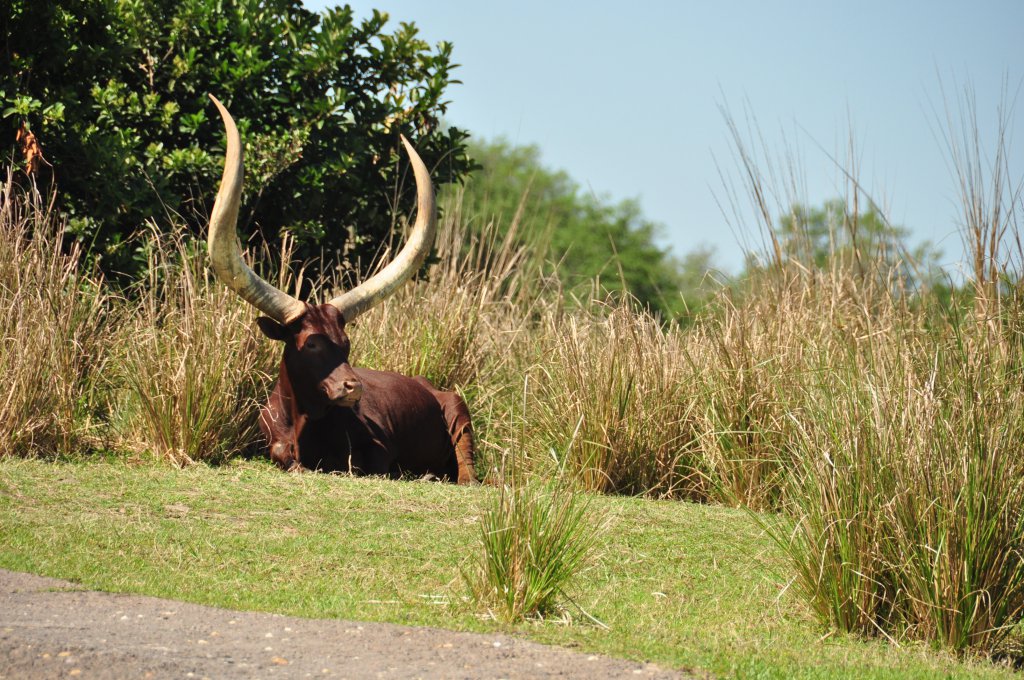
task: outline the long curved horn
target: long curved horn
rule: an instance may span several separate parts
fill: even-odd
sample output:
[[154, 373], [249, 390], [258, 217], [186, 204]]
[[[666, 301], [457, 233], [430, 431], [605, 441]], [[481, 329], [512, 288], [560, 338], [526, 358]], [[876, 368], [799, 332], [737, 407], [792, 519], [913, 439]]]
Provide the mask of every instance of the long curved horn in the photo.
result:
[[417, 188], [417, 216], [406, 244], [396, 257], [382, 270], [358, 286], [332, 299], [328, 303], [336, 308], [348, 323], [390, 295], [419, 269], [433, 245], [436, 231], [436, 207], [433, 189], [428, 170], [415, 150], [405, 137], [400, 137], [406, 149], [413, 167]]
[[227, 145], [223, 175], [209, 223], [208, 250], [214, 272], [219, 279], [241, 297], [266, 315], [283, 324], [287, 324], [302, 316], [306, 310], [305, 304], [276, 288], [257, 275], [242, 259], [236, 229], [244, 174], [243, 147], [235, 124], [227, 109], [212, 95], [208, 95], [219, 110], [225, 126]]

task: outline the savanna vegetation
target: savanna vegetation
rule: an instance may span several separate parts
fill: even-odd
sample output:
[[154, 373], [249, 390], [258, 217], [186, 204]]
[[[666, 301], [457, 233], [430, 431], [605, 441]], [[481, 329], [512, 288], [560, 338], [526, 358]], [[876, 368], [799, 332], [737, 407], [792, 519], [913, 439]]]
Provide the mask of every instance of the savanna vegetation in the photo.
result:
[[[909, 248], [852, 175], [847, 197], [812, 210], [791, 196], [769, 204], [767, 158], [734, 135], [746, 191], [729, 196], [728, 206], [750, 199], [746, 228], [760, 228], [766, 246], [734, 281], [717, 289], [690, 288], [685, 269], [652, 244], [653, 229], [630, 204], [609, 206], [580, 194], [568, 178], [538, 167], [535, 151], [479, 146], [483, 174], [446, 198], [435, 260], [418, 278], [350, 328], [354, 364], [418, 374], [465, 395], [475, 418], [480, 472], [497, 491], [269, 473], [258, 461], [254, 415], [275, 374], [276, 348], [255, 331], [254, 311], [212, 279], [192, 221], [174, 207], [167, 222], [143, 228], [153, 211], [118, 217], [139, 230], [130, 240], [137, 279], [112, 285], [99, 266], [123, 236], [103, 237], [109, 206], [92, 209], [73, 196], [33, 188], [30, 176], [60, 173], [60, 132], [50, 153], [46, 132], [77, 118], [50, 93], [20, 101], [2, 80], [5, 122], [36, 114], [55, 125], [32, 124], [53, 171], [14, 167], [0, 199], [0, 367], [6, 379], [0, 406], [0, 565], [73, 577], [92, 585], [312, 615], [357, 616], [479, 628], [506, 624], [536, 637], [729, 673], [891, 675], [1004, 672], [962, 657], [1019, 658], [1019, 627], [1024, 608], [1024, 414], [1021, 183], [1010, 172], [1006, 118], [988, 146], [971, 120], [946, 122], [948, 152], [960, 185], [961, 226], [972, 266], [963, 279], [942, 275], [929, 248]], [[344, 114], [348, 99], [327, 106], [336, 126], [315, 142], [312, 122], [279, 123], [319, 107], [283, 96], [267, 120], [232, 102], [255, 158], [271, 162], [284, 143], [261, 129], [293, 134], [310, 164], [350, 162], [327, 152], [336, 134], [358, 145], [376, 139], [369, 176], [359, 161], [338, 175], [376, 186], [355, 192], [363, 200], [395, 182], [387, 88], [370, 97], [376, 117], [361, 128]], [[358, 251], [332, 245], [305, 269], [318, 229], [348, 224], [355, 211], [278, 218], [272, 210], [250, 251], [266, 278], [303, 295], [333, 288], [359, 275]], [[125, 133], [132, 149], [196, 149], [197, 165], [163, 188], [136, 187], [144, 201], [173, 206], [213, 193], [220, 147], [203, 103], [203, 120], [186, 130], [176, 108], [169, 120], [178, 146]], [[306, 554], [324, 574], [363, 559], [367, 588], [397, 592], [400, 608], [387, 611], [330, 588], [330, 578], [289, 579], [289, 555]], [[257, 159], [251, 208], [257, 213], [275, 191], [335, 197], [343, 187], [320, 183], [322, 166], [264, 174]], [[447, 55], [395, 34], [355, 49], [361, 58], [397, 40], [423, 69], [441, 69], [436, 96], [410, 95], [436, 123], [448, 72]], [[387, 529], [366, 525], [352, 548], [315, 518], [344, 514], [344, 522], [362, 527], [364, 507], [399, 495]], [[464, 137], [404, 121], [417, 130], [435, 163]], [[242, 76], [196, 71], [188, 111], [196, 117], [204, 91]], [[373, 566], [383, 550], [426, 565], [399, 579]], [[361, 203], [370, 236], [395, 222], [390, 205]], [[179, 81], [117, 87], [129, 99], [151, 88], [162, 111]], [[245, 531], [292, 507], [300, 508], [290, 529]], [[361, 35], [343, 9], [320, 19], [350, 38]], [[415, 544], [414, 527], [441, 525], [444, 545]], [[165, 16], [170, 25], [192, 29], [175, 13], [203, 3], [175, 4]], [[133, 2], [94, 5], [132, 17]], [[278, 16], [311, 22], [295, 2]], [[456, 178], [470, 167], [458, 151], [451, 156]], [[50, 25], [72, 29], [55, 3]], [[523, 617], [572, 622], [571, 627], [522, 622]], [[249, 5], [240, 2], [235, 17], [244, 29]], [[179, 494], [195, 513], [179, 516]], [[164, 14], [137, 14], [139, 27]], [[260, 199], [261, 176], [275, 188]], [[95, 521], [128, 514], [132, 522]]]

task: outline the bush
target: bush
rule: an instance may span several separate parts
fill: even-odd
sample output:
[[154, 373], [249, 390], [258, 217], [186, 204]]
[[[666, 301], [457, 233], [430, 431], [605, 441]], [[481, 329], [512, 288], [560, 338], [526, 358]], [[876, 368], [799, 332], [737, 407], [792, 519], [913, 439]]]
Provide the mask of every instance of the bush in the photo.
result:
[[413, 205], [413, 182], [400, 182], [396, 167], [400, 131], [410, 138], [438, 181], [456, 181], [469, 170], [462, 131], [439, 126], [447, 104], [443, 93], [452, 81], [451, 44], [441, 43], [431, 50], [411, 23], [385, 33], [387, 15], [378, 12], [359, 22], [347, 6], [313, 14], [296, 0], [15, 0], [0, 18], [10, 58], [0, 63], [0, 142], [10, 150], [22, 124], [40, 141], [46, 162], [39, 162], [35, 177], [41, 186], [58, 186], [58, 206], [69, 218], [69, 230], [109, 272], [140, 272], [147, 260], [129, 236], [153, 220], [166, 232], [182, 221], [197, 235], [205, 225], [222, 168], [223, 128], [206, 95], [213, 92], [232, 110], [248, 147], [246, 189], [240, 229], [256, 220], [263, 239], [276, 248], [286, 232], [296, 237], [296, 258], [311, 262], [325, 253], [330, 263], [343, 253], [349, 262], [369, 264], [394, 223], [392, 206]]

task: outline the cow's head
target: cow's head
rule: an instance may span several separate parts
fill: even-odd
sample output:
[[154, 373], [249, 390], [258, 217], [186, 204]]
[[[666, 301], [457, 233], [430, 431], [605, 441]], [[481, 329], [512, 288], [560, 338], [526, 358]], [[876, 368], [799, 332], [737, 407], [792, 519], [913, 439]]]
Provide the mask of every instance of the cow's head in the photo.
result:
[[345, 327], [345, 319], [335, 307], [329, 304], [307, 306], [306, 312], [296, 320], [288, 324], [283, 324], [269, 317], [258, 317], [257, 322], [265, 336], [284, 343], [283, 363], [295, 397], [302, 412], [315, 419], [323, 415], [331, 405], [352, 408], [359, 403], [363, 390], [361, 381], [349, 363], [350, 343]]
[[419, 269], [433, 244], [436, 228], [436, 207], [428, 170], [405, 137], [401, 139], [409, 155], [417, 185], [417, 216], [405, 246], [387, 266], [366, 281], [319, 306], [305, 303], [280, 290], [261, 278], [244, 263], [235, 230], [242, 189], [243, 149], [234, 120], [218, 100], [211, 96], [224, 121], [227, 140], [224, 173], [210, 219], [208, 242], [209, 255], [216, 276], [238, 294], [266, 315], [257, 320], [262, 332], [270, 338], [284, 342], [283, 365], [302, 410], [315, 419], [331, 405], [353, 407], [362, 396], [362, 385], [348, 362], [350, 346], [344, 325], [387, 297]]

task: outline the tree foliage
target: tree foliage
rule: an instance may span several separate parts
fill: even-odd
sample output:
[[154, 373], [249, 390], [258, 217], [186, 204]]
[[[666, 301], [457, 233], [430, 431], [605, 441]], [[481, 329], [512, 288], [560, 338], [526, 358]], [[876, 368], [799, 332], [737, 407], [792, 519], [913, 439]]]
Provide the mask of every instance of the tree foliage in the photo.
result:
[[907, 247], [908, 229], [891, 223], [873, 204], [865, 210], [852, 210], [844, 199], [833, 199], [818, 207], [794, 205], [787, 214], [781, 216], [775, 231], [782, 252], [804, 264], [823, 268], [836, 258], [852, 260], [854, 266], [862, 270], [870, 269], [886, 276], [896, 275], [901, 285], [911, 288], [918, 286], [932, 286], [941, 284], [938, 265], [939, 251], [929, 242], [924, 242], [913, 248]]
[[434, 49], [418, 37], [415, 25], [404, 23], [387, 33], [388, 15], [378, 12], [359, 22], [347, 5], [316, 14], [305, 9], [300, 0], [13, 0], [0, 19], [5, 39], [0, 68], [0, 141], [12, 149], [18, 129], [31, 131], [42, 146], [45, 161], [34, 175], [39, 185], [56, 187], [59, 206], [70, 218], [71, 232], [89, 245], [108, 271], [133, 272], [140, 264], [129, 236], [151, 219], [163, 226], [178, 219], [197, 232], [203, 229], [218, 183], [224, 148], [222, 125], [206, 94], [213, 93], [228, 106], [239, 125], [247, 150], [246, 192], [239, 229], [244, 233], [255, 226], [271, 244], [287, 232], [295, 235], [300, 259], [324, 254], [369, 262], [395, 221], [393, 208], [413, 205], [414, 182], [401, 180], [409, 165], [399, 159], [399, 132], [409, 137], [439, 181], [459, 180], [469, 169], [464, 131], [439, 126], [446, 107], [445, 90], [452, 82], [451, 44], [440, 42]]
[[539, 149], [534, 146], [514, 146], [504, 141], [474, 142], [470, 147], [470, 154], [481, 167], [467, 182], [462, 199], [463, 213], [488, 219], [495, 218], [507, 229], [518, 213], [520, 233], [551, 261], [557, 264], [557, 272], [564, 286], [571, 291], [590, 287], [596, 277], [607, 292], [627, 291], [643, 304], [667, 317], [679, 318], [706, 297], [705, 274], [711, 266], [711, 251], [697, 251], [680, 261], [654, 242], [660, 227], [644, 217], [637, 202], [632, 200], [613, 203], [581, 189], [565, 172], [546, 169], [541, 162]]

